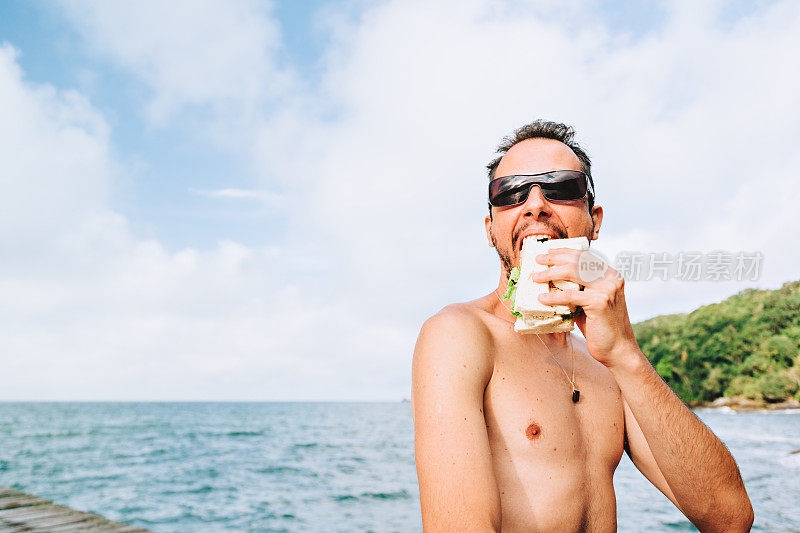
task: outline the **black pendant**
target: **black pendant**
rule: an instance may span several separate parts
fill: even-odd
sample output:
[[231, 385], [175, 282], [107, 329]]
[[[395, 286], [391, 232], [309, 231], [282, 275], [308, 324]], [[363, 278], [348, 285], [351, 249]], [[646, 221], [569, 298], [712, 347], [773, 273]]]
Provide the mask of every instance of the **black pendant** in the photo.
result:
[[579, 401], [580, 395], [580, 391], [578, 390], [573, 390], [572, 399], [573, 403], [577, 403]]

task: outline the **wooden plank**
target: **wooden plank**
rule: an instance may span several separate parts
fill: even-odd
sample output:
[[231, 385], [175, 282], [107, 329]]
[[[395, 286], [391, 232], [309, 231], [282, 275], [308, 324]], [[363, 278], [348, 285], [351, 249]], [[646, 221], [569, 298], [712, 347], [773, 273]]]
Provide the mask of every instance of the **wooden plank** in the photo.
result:
[[23, 498], [27, 497], [30, 498], [35, 497], [33, 496], [25, 493], [19, 492], [15, 492], [17, 493], [11, 493], [0, 496], [0, 501]]
[[138, 532], [149, 533], [145, 530], [137, 527], [108, 520], [98, 515], [74, 511], [69, 519], [62, 518], [60, 522], [55, 520], [48, 521], [12, 521], [6, 522], [0, 521], [0, 532], [21, 531], [40, 533], [71, 532], [75, 531], [110, 532], [116, 533], [129, 532]]
[[[0, 519], [12, 520], [18, 517], [22, 517], [30, 515], [39, 515], [43, 513], [46, 514], [50, 512], [55, 508], [61, 507], [61, 506], [48, 505], [46, 506], [38, 506], [18, 507], [0, 511]], [[72, 511], [71, 509], [62, 507], [65, 510]]]
[[100, 521], [104, 521], [105, 519], [88, 514], [70, 510], [69, 513], [44, 518], [31, 522], [25, 522], [25, 527], [30, 527], [37, 532], [52, 531], [53, 528], [60, 528], [68, 525], [74, 528], [80, 523], [86, 522], [90, 520], [98, 519]]
[[42, 514], [34, 513], [19, 514], [17, 515], [0, 517], [0, 523], [18, 524], [25, 523], [30, 523], [31, 521], [45, 519], [52, 519], [61, 516], [69, 515], [75, 512], [71, 510], [63, 511], [65, 510], [43, 510]]
[[88, 532], [97, 533], [101, 532], [124, 533], [150, 533], [148, 530], [128, 525], [110, 521], [99, 517], [101, 519], [97, 522], [84, 522], [73, 524], [68, 524], [62, 527], [47, 528], [41, 530], [37, 529], [33, 530], [37, 533], [59, 533]]
[[[59, 525], [55, 525], [36, 530], [37, 532], [46, 533], [68, 532], [87, 531], [98, 531], [98, 527], [107, 527], [109, 521], [102, 517], [95, 515], [87, 514], [84, 521]], [[115, 532], [118, 530], [114, 529], [112, 530]]]
[[0, 510], [16, 508], [16, 507], [37, 506], [51, 503], [51, 501], [33, 496], [27, 495], [23, 497], [13, 497], [0, 499]]
[[22, 532], [33, 533], [63, 533], [83, 531], [89, 533], [93, 532], [126, 533], [150, 533], [146, 529], [106, 519], [98, 515], [75, 510], [65, 506], [54, 504], [50, 501], [15, 489], [0, 487], [0, 533]]
[[48, 510], [43, 510], [42, 514], [32, 514], [21, 516], [17, 516], [10, 518], [6, 518], [6, 521], [18, 523], [24, 523], [25, 525], [38, 526], [42, 523], [65, 518], [84, 515], [84, 513], [59, 506], [59, 508], [52, 508]]

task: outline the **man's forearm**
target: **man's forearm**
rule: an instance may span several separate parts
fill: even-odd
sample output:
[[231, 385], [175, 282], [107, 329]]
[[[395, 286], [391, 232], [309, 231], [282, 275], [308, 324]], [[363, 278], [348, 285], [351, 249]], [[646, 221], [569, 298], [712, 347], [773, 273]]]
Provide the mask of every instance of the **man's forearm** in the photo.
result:
[[705, 531], [725, 530], [735, 524], [743, 524], [747, 528], [752, 518], [752, 508], [734, 459], [719, 439], [685, 405], [660, 377], [637, 347], [616, 360], [624, 362], [609, 368], [615, 377], [625, 399], [637, 421], [659, 467], [686, 516]]

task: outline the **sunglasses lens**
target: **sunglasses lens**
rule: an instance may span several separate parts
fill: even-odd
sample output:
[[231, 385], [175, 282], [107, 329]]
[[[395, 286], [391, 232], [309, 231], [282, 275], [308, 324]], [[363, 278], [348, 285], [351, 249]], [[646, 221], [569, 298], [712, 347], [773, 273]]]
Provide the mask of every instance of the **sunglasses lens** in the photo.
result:
[[565, 177], [562, 181], [550, 183], [543, 183], [540, 186], [544, 195], [548, 200], [555, 201], [570, 201], [579, 199], [584, 197], [586, 193], [586, 180], [581, 174], [569, 177]]
[[525, 202], [530, 190], [530, 185], [508, 190], [498, 194], [490, 202], [495, 206], [510, 206]]
[[520, 175], [506, 176], [492, 180], [489, 185], [489, 202], [496, 207], [512, 206], [525, 202], [533, 185], [538, 185], [543, 195], [550, 201], [573, 201], [583, 198], [587, 191], [587, 180], [585, 175], [581, 172], [564, 170], [534, 175], [535, 176]]
[[491, 181], [489, 185], [489, 199], [491, 204], [497, 207], [515, 205], [526, 200], [530, 188], [530, 184], [526, 176], [507, 176], [505, 177], [496, 179]]

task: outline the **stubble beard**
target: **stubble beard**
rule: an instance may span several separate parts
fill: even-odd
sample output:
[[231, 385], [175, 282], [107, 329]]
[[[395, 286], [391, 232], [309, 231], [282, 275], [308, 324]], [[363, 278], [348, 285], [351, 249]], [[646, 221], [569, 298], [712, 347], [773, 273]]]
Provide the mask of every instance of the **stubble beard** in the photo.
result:
[[500, 248], [497, 244], [493, 231], [491, 234], [491, 240], [494, 247], [497, 252], [502, 264], [506, 274], [506, 279], [509, 279], [513, 265], [512, 260], [509, 254], [502, 250]]

